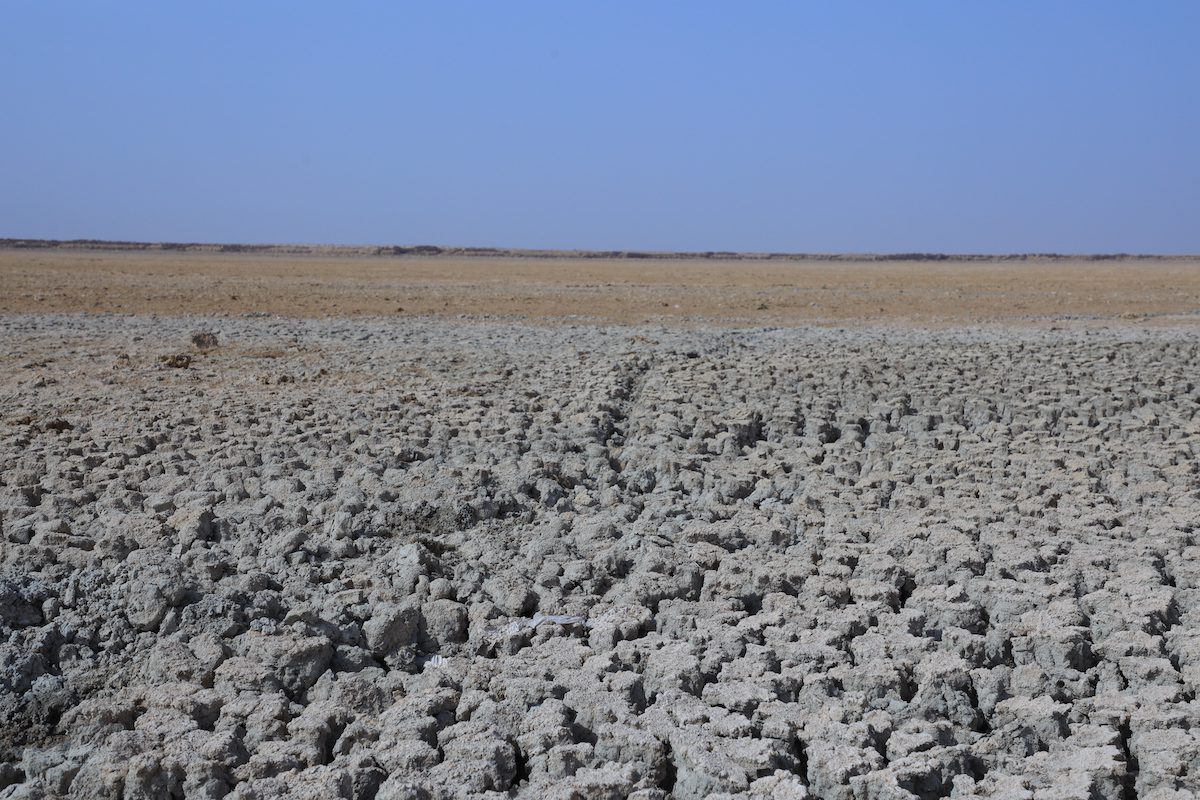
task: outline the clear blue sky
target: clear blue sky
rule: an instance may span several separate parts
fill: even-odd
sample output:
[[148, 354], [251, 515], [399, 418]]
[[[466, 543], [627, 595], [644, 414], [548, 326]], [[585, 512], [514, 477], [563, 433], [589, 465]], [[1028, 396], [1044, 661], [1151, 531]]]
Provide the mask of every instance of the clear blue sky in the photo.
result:
[[830, 251], [1073, 252], [1200, 252], [1200, 7], [1192, 0], [1147, 2], [651, 2], [70, 2], [7, 0], [0, 7], [0, 236], [188, 241], [402, 243], [571, 248]]

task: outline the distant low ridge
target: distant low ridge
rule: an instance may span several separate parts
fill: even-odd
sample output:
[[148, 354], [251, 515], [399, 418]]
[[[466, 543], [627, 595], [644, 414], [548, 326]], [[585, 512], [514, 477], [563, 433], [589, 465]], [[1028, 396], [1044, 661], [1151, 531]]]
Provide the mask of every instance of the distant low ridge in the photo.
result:
[[1087, 254], [1035, 253], [993, 254], [903, 253], [811, 253], [700, 251], [559, 250], [423, 245], [387, 245], [383, 246], [343, 245], [146, 242], [86, 239], [59, 240], [47, 239], [0, 238], [0, 249], [34, 249], [226, 253], [276, 255], [505, 258], [693, 260], [835, 261], [914, 261], [918, 262], [965, 261], [1087, 260], [1092, 261], [1137, 260], [1193, 260], [1198, 256], [1112, 253]]

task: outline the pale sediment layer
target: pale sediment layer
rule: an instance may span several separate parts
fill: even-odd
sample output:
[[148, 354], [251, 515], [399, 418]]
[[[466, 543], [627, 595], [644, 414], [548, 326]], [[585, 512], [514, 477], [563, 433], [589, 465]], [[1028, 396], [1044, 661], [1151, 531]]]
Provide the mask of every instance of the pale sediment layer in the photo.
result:
[[1200, 258], [1079, 259], [1055, 258], [902, 261], [838, 259], [782, 260], [743, 258], [727, 260], [417, 256], [332, 255], [319, 248], [311, 253], [244, 253], [0, 248], [0, 313], [90, 312], [235, 315], [261, 313], [298, 317], [385, 315], [404, 318], [478, 316], [528, 321], [709, 326], [771, 326], [879, 324], [929, 326], [995, 324], [1088, 325], [1130, 321], [1194, 325], [1200, 322]]
[[1188, 329], [728, 330], [526, 325], [480, 321], [6, 315], [0, 318], [0, 511], [0, 797], [615, 798], [1181, 798], [1200, 787], [1200, 552], [1197, 548], [1200, 352]]

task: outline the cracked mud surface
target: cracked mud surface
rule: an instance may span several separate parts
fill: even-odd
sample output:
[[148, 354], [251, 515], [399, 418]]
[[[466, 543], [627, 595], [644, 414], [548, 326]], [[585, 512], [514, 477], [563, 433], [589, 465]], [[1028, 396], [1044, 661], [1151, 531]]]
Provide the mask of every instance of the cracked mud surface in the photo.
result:
[[[553, 327], [465, 321], [16, 316], [0, 316], [0, 511], [0, 797], [372, 798], [531, 797], [590, 798], [1186, 798], [1200, 786], [1200, 633], [1198, 343], [1191, 330], [725, 331]], [[195, 330], [215, 331], [219, 346], [198, 350], [188, 340]]]

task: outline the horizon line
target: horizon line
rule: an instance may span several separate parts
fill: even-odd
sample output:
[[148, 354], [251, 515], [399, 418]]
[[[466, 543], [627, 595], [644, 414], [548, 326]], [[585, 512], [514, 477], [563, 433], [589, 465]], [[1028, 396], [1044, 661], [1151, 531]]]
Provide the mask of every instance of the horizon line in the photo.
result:
[[877, 252], [813, 252], [712, 250], [694, 251], [477, 247], [422, 244], [400, 245], [281, 243], [182, 242], [93, 239], [56, 239], [0, 237], [0, 250], [83, 250], [233, 253], [267, 255], [309, 255], [352, 256], [585, 259], [812, 261], [990, 261], [1057, 260], [1111, 261], [1128, 260], [1200, 260], [1200, 254], [1108, 253], [1015, 252], [1007, 253]]

